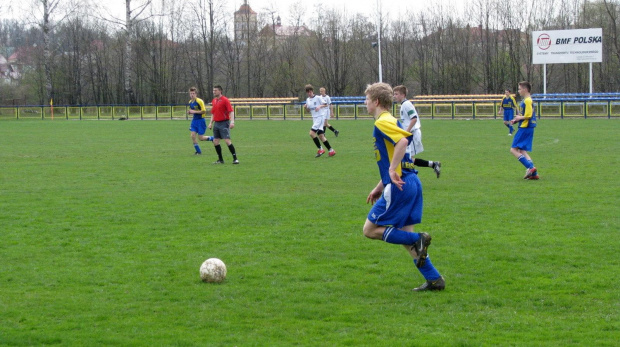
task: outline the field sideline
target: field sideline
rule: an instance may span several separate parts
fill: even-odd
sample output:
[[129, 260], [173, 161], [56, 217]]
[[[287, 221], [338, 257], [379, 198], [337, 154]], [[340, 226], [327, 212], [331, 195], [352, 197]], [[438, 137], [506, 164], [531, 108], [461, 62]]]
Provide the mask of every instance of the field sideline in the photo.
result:
[[[522, 180], [524, 169], [508, 151], [512, 140], [501, 120], [422, 120], [425, 152], [419, 157], [442, 162], [442, 177], [437, 179], [431, 169], [420, 168], [425, 204], [423, 221], [415, 230], [429, 232], [434, 238], [429, 253], [448, 283], [445, 292], [411, 293], [423, 280], [402, 247], [365, 239], [361, 231], [367, 213], [366, 196], [379, 180], [372, 147], [372, 121], [333, 121], [341, 136], [327, 135], [338, 155], [314, 159], [316, 149], [307, 134], [312, 121], [238, 121], [232, 134], [241, 164], [233, 166], [229, 151], [223, 148], [226, 165], [211, 165], [217, 159], [211, 143], [201, 142], [203, 156], [194, 156], [187, 121], [0, 121], [0, 345], [19, 346], [35, 345], [314, 346], [576, 345], [616, 346], [620, 339], [619, 238], [620, 175], [620, 122], [614, 119], [542, 119], [536, 131], [532, 156], [542, 178], [539, 182]], [[201, 262], [210, 257], [220, 257], [228, 266], [228, 280], [218, 285], [201, 283], [198, 272]]]

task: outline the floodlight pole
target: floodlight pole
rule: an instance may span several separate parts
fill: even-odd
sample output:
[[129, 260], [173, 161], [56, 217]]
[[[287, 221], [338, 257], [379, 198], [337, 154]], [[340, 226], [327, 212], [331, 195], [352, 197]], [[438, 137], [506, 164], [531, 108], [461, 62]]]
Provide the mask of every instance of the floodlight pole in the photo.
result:
[[381, 49], [381, 19], [382, 13], [380, 4], [380, 0], [377, 0], [378, 16], [377, 24], [378, 42], [378, 60], [379, 78], [379, 82], [382, 82], [382, 70]]
[[543, 64], [543, 94], [547, 94], [546, 88], [547, 86], [547, 78], [546, 73], [547, 75], [546, 68], [546, 64]]
[[590, 62], [589, 65], [589, 93], [592, 94], [593, 92], [593, 84], [592, 67], [592, 62]]

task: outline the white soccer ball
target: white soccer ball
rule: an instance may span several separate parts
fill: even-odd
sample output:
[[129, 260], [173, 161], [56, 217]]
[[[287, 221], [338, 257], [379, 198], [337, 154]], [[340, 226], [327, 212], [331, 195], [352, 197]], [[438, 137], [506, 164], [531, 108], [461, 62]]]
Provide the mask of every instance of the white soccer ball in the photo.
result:
[[217, 258], [209, 258], [203, 262], [200, 268], [200, 276], [203, 282], [215, 283], [219, 283], [223, 281], [226, 277], [227, 271], [226, 266], [223, 261]]

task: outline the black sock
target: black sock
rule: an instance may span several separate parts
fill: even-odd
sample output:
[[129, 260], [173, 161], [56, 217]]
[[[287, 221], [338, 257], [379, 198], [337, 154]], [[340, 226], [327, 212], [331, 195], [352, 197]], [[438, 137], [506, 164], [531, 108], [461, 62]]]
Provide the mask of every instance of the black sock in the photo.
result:
[[335, 132], [337, 130], [332, 126], [330, 124], [329, 129], [333, 132]]
[[328, 141], [327, 140], [322, 143], [326, 146], [326, 148], [329, 150], [327, 151], [331, 150], [331, 147]]
[[232, 155], [234, 160], [237, 160], [236, 152], [233, 144], [231, 143], [228, 147]]
[[219, 145], [214, 146], [217, 154], [218, 155], [218, 159], [221, 161], [223, 161], [222, 153], [221, 148], [222, 147], [218, 144]]
[[320, 149], [321, 147], [320, 142], [318, 138], [319, 137], [315, 137], [314, 139], [313, 137], [313, 140], [315, 144], [317, 147], [318, 148]]
[[414, 165], [421, 167], [430, 167], [428, 161], [421, 159], [415, 158], [414, 161]]

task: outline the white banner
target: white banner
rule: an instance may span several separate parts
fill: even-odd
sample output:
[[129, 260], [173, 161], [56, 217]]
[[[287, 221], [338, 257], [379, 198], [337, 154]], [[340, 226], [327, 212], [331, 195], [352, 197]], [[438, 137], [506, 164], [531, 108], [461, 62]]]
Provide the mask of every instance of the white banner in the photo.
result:
[[538, 64], [571, 63], [581, 63], [602, 62], [602, 28], [595, 28], [593, 29], [559, 30], [539, 31], [532, 32], [532, 64]]

